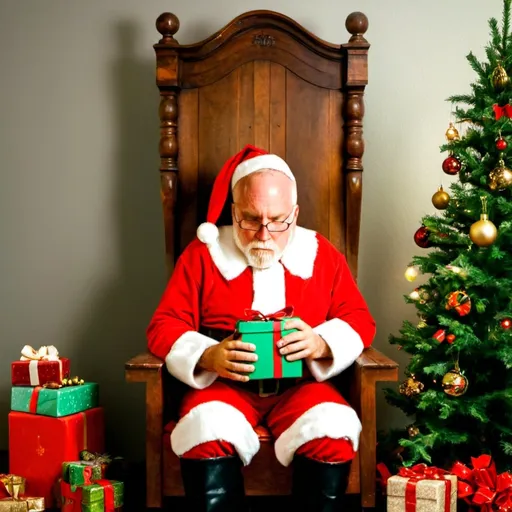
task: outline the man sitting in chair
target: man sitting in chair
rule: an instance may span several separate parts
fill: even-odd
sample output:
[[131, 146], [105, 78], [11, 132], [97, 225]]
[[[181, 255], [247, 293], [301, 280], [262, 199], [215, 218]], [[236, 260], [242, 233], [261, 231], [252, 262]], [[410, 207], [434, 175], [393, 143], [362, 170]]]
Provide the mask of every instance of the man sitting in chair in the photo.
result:
[[[294, 511], [338, 511], [347, 487], [350, 463], [358, 449], [361, 424], [357, 414], [329, 380], [350, 366], [375, 337], [375, 323], [351, 274], [345, 258], [328, 240], [316, 232], [297, 226], [298, 210], [296, 180], [285, 160], [252, 146], [247, 147], [228, 160], [217, 177], [211, 195], [206, 222], [199, 226], [196, 238], [182, 253], [147, 330], [149, 351], [165, 361], [169, 372], [190, 387], [181, 403], [180, 418], [171, 435], [171, 447], [180, 460], [185, 492], [193, 511], [246, 511], [242, 465], [248, 465], [259, 449], [259, 439], [253, 428], [264, 422], [275, 439], [275, 455], [281, 464], [293, 467]], [[294, 379], [256, 381], [248, 378], [257, 359], [254, 345], [240, 341], [234, 333], [237, 320], [244, 319], [247, 309], [269, 315], [291, 306], [296, 320], [288, 320], [285, 329], [297, 329], [276, 342], [287, 361], [303, 360], [304, 377]], [[232, 192], [232, 226], [216, 227], [230, 188]]]

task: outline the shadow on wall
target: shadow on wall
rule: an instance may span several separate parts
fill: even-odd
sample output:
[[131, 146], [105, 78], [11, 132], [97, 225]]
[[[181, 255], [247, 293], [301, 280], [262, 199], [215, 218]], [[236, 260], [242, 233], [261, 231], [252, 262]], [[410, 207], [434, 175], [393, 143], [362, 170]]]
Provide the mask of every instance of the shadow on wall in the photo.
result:
[[127, 384], [124, 379], [124, 363], [130, 358], [146, 349], [145, 330], [165, 284], [165, 276], [162, 219], [159, 192], [158, 163], [158, 91], [155, 85], [155, 61], [137, 59], [138, 36], [136, 23], [124, 21], [114, 28], [117, 34], [118, 56], [108, 71], [111, 101], [116, 133], [113, 138], [115, 146], [114, 159], [115, 187], [112, 199], [114, 249], [117, 253], [118, 264], [110, 282], [105, 282], [103, 288], [99, 290], [82, 325], [78, 327], [79, 336], [75, 351], [77, 365], [88, 380], [98, 382], [100, 386], [100, 399], [106, 413], [106, 450], [111, 454], [140, 462], [144, 455], [145, 431], [144, 386], [140, 384]]

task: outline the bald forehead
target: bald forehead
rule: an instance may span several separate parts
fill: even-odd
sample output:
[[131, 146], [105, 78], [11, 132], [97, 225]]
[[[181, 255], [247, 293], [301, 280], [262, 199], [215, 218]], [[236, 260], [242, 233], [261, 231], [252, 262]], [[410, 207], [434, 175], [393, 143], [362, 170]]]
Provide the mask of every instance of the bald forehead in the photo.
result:
[[237, 182], [233, 190], [233, 199], [235, 203], [253, 202], [255, 199], [259, 202], [264, 202], [281, 203], [286, 206], [292, 206], [295, 202], [294, 192], [295, 190], [295, 184], [282, 172], [267, 169], [250, 174]]

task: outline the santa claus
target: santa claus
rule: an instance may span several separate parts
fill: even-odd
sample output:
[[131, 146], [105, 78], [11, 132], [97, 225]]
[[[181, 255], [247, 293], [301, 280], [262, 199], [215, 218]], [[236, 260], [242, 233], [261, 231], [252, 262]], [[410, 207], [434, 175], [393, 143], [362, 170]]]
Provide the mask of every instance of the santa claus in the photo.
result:
[[[260, 446], [254, 428], [264, 422], [275, 438], [275, 455], [281, 464], [293, 467], [294, 510], [321, 511], [339, 510], [347, 485], [350, 463], [358, 449], [361, 424], [357, 415], [330, 380], [350, 366], [375, 337], [375, 323], [349, 269], [345, 258], [323, 235], [296, 225], [299, 212], [296, 182], [292, 171], [283, 159], [253, 146], [248, 146], [228, 160], [217, 176], [211, 195], [206, 222], [199, 226], [196, 239], [183, 251], [147, 330], [149, 351], [165, 360], [169, 373], [189, 386], [180, 407], [180, 418], [171, 435], [171, 447], [180, 459], [184, 488], [192, 511], [246, 511], [241, 465], [248, 465]], [[244, 318], [247, 310], [255, 310], [266, 316], [285, 308], [293, 306], [295, 320], [288, 320], [284, 328], [294, 330], [276, 342], [281, 354], [289, 361], [302, 360], [305, 375], [302, 379], [253, 380], [249, 378], [257, 358], [255, 346], [241, 341], [234, 333], [236, 322]], [[232, 192], [232, 225], [220, 227], [216, 225], [229, 193], [230, 187]]]

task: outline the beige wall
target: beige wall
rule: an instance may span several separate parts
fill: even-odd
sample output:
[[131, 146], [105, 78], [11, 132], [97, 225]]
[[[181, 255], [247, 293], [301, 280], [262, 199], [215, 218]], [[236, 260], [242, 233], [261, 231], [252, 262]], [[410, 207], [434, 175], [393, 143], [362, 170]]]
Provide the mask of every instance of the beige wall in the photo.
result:
[[[366, 96], [365, 138], [366, 142], [360, 285], [378, 322], [377, 348], [405, 363], [405, 356], [387, 344], [388, 333], [397, 331], [404, 318], [415, 319], [415, 311], [403, 303], [402, 294], [411, 291], [402, 274], [412, 254], [420, 252], [411, 238], [423, 214], [434, 211], [429, 199], [441, 180], [439, 147], [447, 127], [450, 109], [444, 98], [453, 93], [466, 92], [473, 74], [464, 57], [470, 49], [483, 56], [483, 45], [488, 41], [487, 18], [501, 15], [500, 0], [464, 0], [417, 2], [406, 0], [360, 0], [299, 2], [295, 0], [181, 1], [100, 0], [76, 2], [64, 0], [0, 1], [0, 213], [0, 320], [1, 330], [0, 361], [0, 449], [7, 446], [7, 417], [10, 395], [10, 360], [17, 359], [23, 345], [53, 344], [72, 360], [73, 373], [100, 383], [102, 400], [107, 409], [108, 433], [113, 452], [138, 457], [143, 453], [144, 399], [142, 386], [124, 384], [123, 361], [145, 348], [144, 330], [164, 284], [163, 247], [157, 172], [157, 90], [154, 84], [154, 57], [152, 45], [158, 38], [153, 22], [161, 12], [169, 10], [178, 15], [182, 24], [176, 39], [187, 44], [207, 36], [244, 11], [265, 7], [287, 14], [324, 39], [341, 44], [347, 41], [344, 19], [352, 10], [363, 10], [370, 19], [369, 85]], [[380, 427], [403, 422], [401, 414], [379, 401]]]

